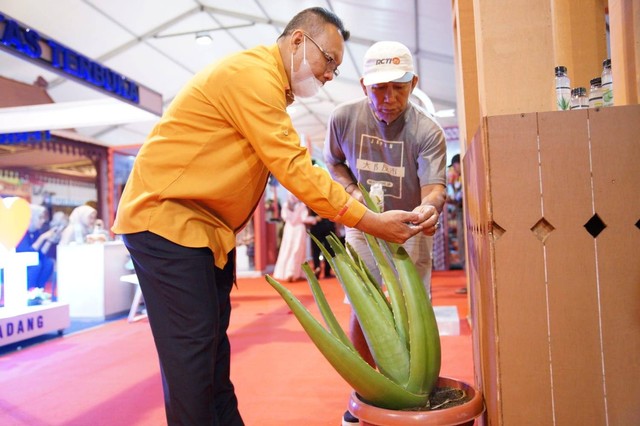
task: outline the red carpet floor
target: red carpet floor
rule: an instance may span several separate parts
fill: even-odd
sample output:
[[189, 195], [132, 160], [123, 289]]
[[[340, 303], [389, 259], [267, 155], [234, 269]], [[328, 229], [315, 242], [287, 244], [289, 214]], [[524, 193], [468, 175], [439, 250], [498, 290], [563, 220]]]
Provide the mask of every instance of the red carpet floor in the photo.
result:
[[[0, 426], [102, 426], [165, 425], [161, 386], [157, 360], [147, 320], [131, 323], [121, 320], [4, 355], [0, 359]], [[245, 423], [250, 426], [277, 426], [290, 425], [319, 426], [339, 425], [341, 416], [345, 409], [350, 389], [318, 352], [281, 299], [262, 278], [240, 279], [232, 294], [233, 312], [229, 333], [232, 345], [232, 373]], [[466, 320], [461, 320], [461, 336], [442, 336], [443, 362], [441, 374], [474, 383], [470, 333]], [[464, 286], [464, 273], [460, 271], [435, 272], [432, 289], [434, 305], [456, 305], [461, 319], [466, 317], [468, 308], [466, 295], [455, 294], [455, 290]], [[329, 300], [342, 324], [347, 324], [349, 306], [342, 304], [343, 294], [336, 279], [321, 280]], [[288, 285], [313, 311], [313, 299], [305, 281]]]

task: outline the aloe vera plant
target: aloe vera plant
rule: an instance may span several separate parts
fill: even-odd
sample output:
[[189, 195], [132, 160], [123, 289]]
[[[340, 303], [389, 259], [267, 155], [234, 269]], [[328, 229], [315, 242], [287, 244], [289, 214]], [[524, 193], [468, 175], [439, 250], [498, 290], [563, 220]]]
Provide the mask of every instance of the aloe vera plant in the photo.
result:
[[[305, 263], [303, 268], [325, 325], [318, 321], [300, 301], [285, 287], [267, 274], [266, 279], [282, 297], [316, 346], [339, 374], [344, 378], [363, 399], [378, 407], [392, 409], [407, 409], [428, 407], [429, 397], [439, 376], [441, 358], [439, 332], [432, 305], [414, 264], [402, 246], [386, 242], [367, 235], [367, 239], [374, 255], [389, 294], [388, 298], [360, 258], [350, 247], [345, 247], [335, 235], [328, 238], [335, 255], [331, 254], [314, 238], [334, 270], [356, 314], [377, 367], [373, 368], [358, 354], [333, 313], [311, 268]], [[370, 209], [377, 210], [366, 191], [361, 188]]]

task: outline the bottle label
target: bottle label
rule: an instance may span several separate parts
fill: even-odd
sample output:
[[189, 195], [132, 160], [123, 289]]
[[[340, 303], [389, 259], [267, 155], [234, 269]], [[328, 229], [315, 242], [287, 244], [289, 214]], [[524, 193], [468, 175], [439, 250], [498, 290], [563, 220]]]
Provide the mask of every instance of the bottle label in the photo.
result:
[[603, 99], [601, 96], [597, 96], [595, 97], [591, 97], [589, 100], [589, 107], [594, 108], [598, 107], [602, 107], [604, 106]]
[[612, 84], [610, 83], [605, 83], [602, 87], [603, 91], [602, 95], [602, 99], [604, 106], [612, 106], [614, 103], [613, 99], [613, 95]]
[[570, 88], [566, 87], [559, 87], [556, 89], [557, 105], [557, 110], [569, 110], [571, 106], [571, 93]]

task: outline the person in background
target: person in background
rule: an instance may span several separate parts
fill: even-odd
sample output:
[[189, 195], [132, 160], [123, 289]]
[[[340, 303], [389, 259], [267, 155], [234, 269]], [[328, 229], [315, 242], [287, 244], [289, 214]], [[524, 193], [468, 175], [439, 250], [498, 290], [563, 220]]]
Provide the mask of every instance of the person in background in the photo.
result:
[[255, 242], [254, 221], [252, 216], [246, 225], [236, 236], [236, 247], [241, 246], [246, 246], [246, 254], [248, 262], [248, 268], [252, 271], [255, 267]]
[[110, 235], [108, 231], [104, 227], [104, 223], [102, 219], [96, 219], [94, 225], [92, 232], [86, 236], [86, 243], [95, 243], [106, 242], [110, 240]]
[[[328, 238], [331, 233], [336, 233], [336, 224], [328, 219], [322, 217], [308, 207], [309, 220], [307, 224], [308, 233], [318, 240], [327, 251], [333, 255], [333, 250], [329, 243]], [[322, 262], [322, 250], [315, 241], [311, 241], [310, 248], [314, 274], [319, 279], [324, 268], [324, 278], [332, 278], [331, 267], [330, 263], [326, 259]], [[316, 167], [321, 167], [314, 158], [311, 163]]]
[[49, 228], [41, 234], [32, 246], [52, 261], [53, 267], [53, 271], [50, 277], [51, 287], [51, 296], [54, 301], [57, 299], [57, 273], [56, 269], [57, 253], [57, 248], [63, 231], [68, 224], [69, 219], [66, 213], [62, 211], [56, 211], [49, 222]]
[[[334, 223], [317, 215], [309, 208], [310, 222], [308, 226], [308, 230], [311, 235], [316, 238], [327, 251], [333, 255], [333, 251], [327, 239], [331, 234], [336, 232], [336, 227]], [[315, 241], [311, 241], [311, 250], [314, 273], [317, 278], [320, 278], [321, 273], [324, 272], [324, 278], [332, 278], [331, 265], [327, 260], [321, 261], [321, 257], [322, 253], [321, 248], [317, 245]]]
[[29, 227], [22, 239], [16, 247], [16, 252], [38, 252], [38, 265], [27, 266], [27, 290], [37, 289], [44, 290], [49, 279], [53, 273], [54, 265], [53, 260], [44, 254], [40, 249], [40, 244], [36, 244], [42, 234], [42, 230], [48, 218], [48, 214], [46, 208], [40, 205], [30, 204], [31, 214], [31, 218]]
[[234, 426], [243, 424], [230, 374], [231, 349], [227, 331], [231, 314], [230, 292], [235, 280], [235, 251], [236, 235], [248, 221], [263, 195], [270, 173], [290, 192], [320, 215], [393, 242], [403, 242], [417, 233], [434, 228], [435, 219], [423, 213], [395, 210], [380, 214], [372, 212], [352, 197], [324, 171], [312, 167], [310, 155], [293, 126], [286, 108], [298, 97], [310, 97], [338, 74], [349, 33], [334, 13], [314, 6], [294, 16], [273, 45], [257, 47], [233, 54], [206, 67], [192, 78], [174, 99], [141, 147], [121, 198], [112, 230], [122, 238], [131, 255], [144, 297], [151, 329], [160, 361], [168, 425], [213, 425]]
[[305, 276], [302, 270], [302, 264], [306, 261], [308, 244], [307, 226], [316, 222], [316, 218], [309, 215], [307, 206], [299, 200], [293, 194], [289, 194], [284, 204], [281, 213], [284, 224], [283, 233], [278, 255], [272, 276], [276, 279], [291, 282], [303, 280]]
[[[460, 160], [460, 154], [455, 154], [451, 160], [447, 174], [447, 203], [452, 205], [455, 219], [457, 251], [458, 257], [456, 265], [452, 265], [452, 269], [465, 269], [465, 262], [466, 258], [465, 247], [464, 222], [463, 215], [463, 203], [462, 180]], [[467, 294], [467, 287], [462, 287], [456, 290], [456, 294]]]
[[75, 208], [71, 213], [69, 217], [69, 223], [62, 233], [60, 240], [59, 245], [78, 244], [83, 244], [87, 242], [87, 237], [93, 230], [97, 217], [97, 210], [89, 205], [82, 205]]
[[67, 214], [62, 211], [56, 211], [49, 222], [49, 229], [43, 232], [34, 245], [37, 249], [55, 261], [57, 256], [57, 246], [60, 240], [63, 231], [68, 224], [69, 220]]
[[[445, 202], [446, 186], [446, 144], [443, 130], [430, 115], [410, 100], [411, 93], [418, 83], [418, 77], [414, 71], [412, 55], [407, 47], [395, 41], [382, 41], [374, 44], [365, 53], [361, 83], [365, 97], [338, 106], [330, 116], [324, 148], [324, 160], [332, 176], [357, 200], [364, 199], [358, 184], [369, 191], [374, 183], [380, 183], [384, 191], [384, 209], [412, 210], [429, 217], [436, 225]], [[430, 227], [407, 241], [404, 246], [417, 267], [429, 297], [432, 265], [432, 237], [436, 228]], [[381, 284], [380, 274], [363, 233], [356, 229], [346, 228], [346, 242], [354, 248]], [[350, 322], [350, 337], [357, 351], [374, 367], [374, 362], [356, 317], [352, 311]], [[359, 420], [346, 411], [343, 416], [343, 424], [355, 424]]]

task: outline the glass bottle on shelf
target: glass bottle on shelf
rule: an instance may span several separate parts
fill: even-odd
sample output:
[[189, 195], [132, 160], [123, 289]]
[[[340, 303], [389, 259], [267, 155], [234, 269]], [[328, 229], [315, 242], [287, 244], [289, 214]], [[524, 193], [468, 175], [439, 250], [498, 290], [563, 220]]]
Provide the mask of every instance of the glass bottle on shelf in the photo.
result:
[[601, 84], [601, 77], [597, 77], [590, 80], [589, 104], [589, 108], [602, 107], [603, 105]]
[[572, 94], [571, 101], [571, 110], [578, 109], [585, 109], [589, 107], [589, 100], [587, 96], [586, 88], [582, 87], [577, 87], [572, 89], [571, 94]]
[[614, 99], [613, 86], [611, 64], [611, 60], [606, 58], [603, 62], [603, 69], [602, 73], [601, 78], [603, 105], [606, 106], [614, 106]]
[[555, 66], [555, 82], [556, 100], [557, 110], [569, 110], [571, 103], [571, 93], [570, 80], [567, 73], [567, 68], [564, 66]]

